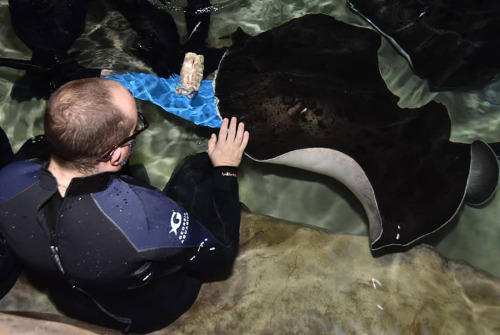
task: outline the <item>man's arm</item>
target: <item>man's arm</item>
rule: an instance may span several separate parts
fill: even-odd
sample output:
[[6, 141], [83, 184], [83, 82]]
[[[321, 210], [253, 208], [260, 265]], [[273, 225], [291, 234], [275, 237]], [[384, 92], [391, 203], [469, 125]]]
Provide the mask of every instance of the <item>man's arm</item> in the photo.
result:
[[224, 119], [218, 137], [213, 133], [208, 143], [208, 154], [214, 167], [214, 176], [213, 180], [214, 196], [214, 204], [216, 215], [213, 219], [221, 222], [225, 230], [223, 236], [218, 236], [222, 243], [227, 244], [226, 240], [234, 240], [238, 241], [240, 216], [238, 187], [237, 178], [237, 169], [241, 162], [242, 157], [249, 140], [249, 134], [243, 123], [238, 123], [234, 116], [231, 121]]
[[[19, 272], [17, 262], [11, 250], [8, 246], [2, 234], [0, 232], [0, 299], [6, 294], [7, 294], [17, 279]], [[0, 169], [13, 161], [14, 155], [10, 145], [10, 143], [3, 129], [0, 126]]]
[[237, 254], [239, 239], [240, 214], [237, 175], [237, 170], [250, 135], [244, 129], [244, 124], [237, 125], [237, 121], [234, 117], [231, 121], [225, 119], [219, 132], [219, 136], [212, 135], [208, 147], [208, 156], [201, 154], [189, 158], [181, 165], [180, 169], [171, 179], [166, 189], [166, 194], [190, 212], [205, 229], [216, 239], [216, 243], [201, 239], [199, 248], [186, 254], [188, 261], [184, 266], [201, 274], [214, 273], [231, 267]]
[[20, 271], [17, 260], [11, 250], [6, 243], [2, 235], [0, 233], [0, 299], [8, 293], [16, 281]]

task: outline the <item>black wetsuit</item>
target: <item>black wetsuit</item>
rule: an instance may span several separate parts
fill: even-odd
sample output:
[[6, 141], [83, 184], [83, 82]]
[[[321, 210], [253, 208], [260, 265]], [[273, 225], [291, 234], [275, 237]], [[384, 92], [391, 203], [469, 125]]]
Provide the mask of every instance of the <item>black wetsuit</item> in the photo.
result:
[[129, 177], [113, 173], [103, 173], [83, 178], [73, 178], [64, 198], [59, 195], [56, 180], [46, 168], [47, 162], [31, 160], [12, 163], [0, 171], [0, 231], [4, 242], [0, 241], [0, 266], [5, 266], [0, 271], [13, 271], [11, 252], [33, 280], [48, 288], [54, 303], [69, 316], [108, 327], [139, 332], [150, 331], [164, 327], [176, 319], [194, 303], [202, 282], [231, 268], [237, 253], [240, 218], [236, 167], [212, 167], [207, 154], [203, 153], [186, 159], [173, 175], [164, 193]]

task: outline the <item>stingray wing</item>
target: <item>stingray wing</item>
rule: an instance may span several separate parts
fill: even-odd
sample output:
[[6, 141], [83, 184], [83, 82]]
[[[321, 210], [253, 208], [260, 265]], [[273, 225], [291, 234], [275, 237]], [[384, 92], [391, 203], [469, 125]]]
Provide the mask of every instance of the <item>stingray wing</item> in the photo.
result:
[[[219, 100], [218, 108], [222, 117], [236, 116], [244, 120], [252, 136], [246, 153], [256, 160], [293, 166], [331, 176], [341, 181], [355, 193], [362, 203], [369, 217], [371, 245], [373, 250], [392, 245], [408, 245], [446, 225], [457, 213], [470, 189], [486, 173], [491, 177], [488, 183], [498, 184], [498, 168], [493, 153], [482, 149], [482, 143], [474, 146], [449, 142], [450, 122], [446, 108], [442, 105], [432, 102], [418, 109], [400, 109], [397, 104], [397, 97], [387, 90], [378, 70], [377, 51], [380, 41], [379, 35], [373, 31], [349, 25], [323, 14], [309, 14], [254, 37], [238, 33], [236, 40], [221, 62], [215, 83], [215, 93]], [[476, 187], [479, 199], [486, 200], [493, 192], [483, 185]]]

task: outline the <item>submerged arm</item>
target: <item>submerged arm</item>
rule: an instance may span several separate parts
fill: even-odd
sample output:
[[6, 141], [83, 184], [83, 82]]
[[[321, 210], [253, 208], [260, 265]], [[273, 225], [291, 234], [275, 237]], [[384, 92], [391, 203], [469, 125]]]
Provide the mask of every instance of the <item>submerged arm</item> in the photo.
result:
[[7, 294], [15, 283], [18, 277], [20, 270], [18, 263], [12, 251], [6, 243], [1, 234], [0, 235], [0, 299]]

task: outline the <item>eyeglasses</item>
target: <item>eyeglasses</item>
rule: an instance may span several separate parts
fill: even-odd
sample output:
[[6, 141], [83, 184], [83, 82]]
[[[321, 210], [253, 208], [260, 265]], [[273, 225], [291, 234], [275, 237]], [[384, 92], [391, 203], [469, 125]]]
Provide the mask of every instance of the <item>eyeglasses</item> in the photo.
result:
[[101, 162], [108, 161], [113, 153], [117, 148], [121, 147], [135, 139], [137, 136], [149, 127], [149, 124], [143, 114], [138, 111], [138, 121], [134, 133], [130, 136], [126, 138], [118, 144], [114, 146], [99, 158], [95, 160], [99, 162]]

